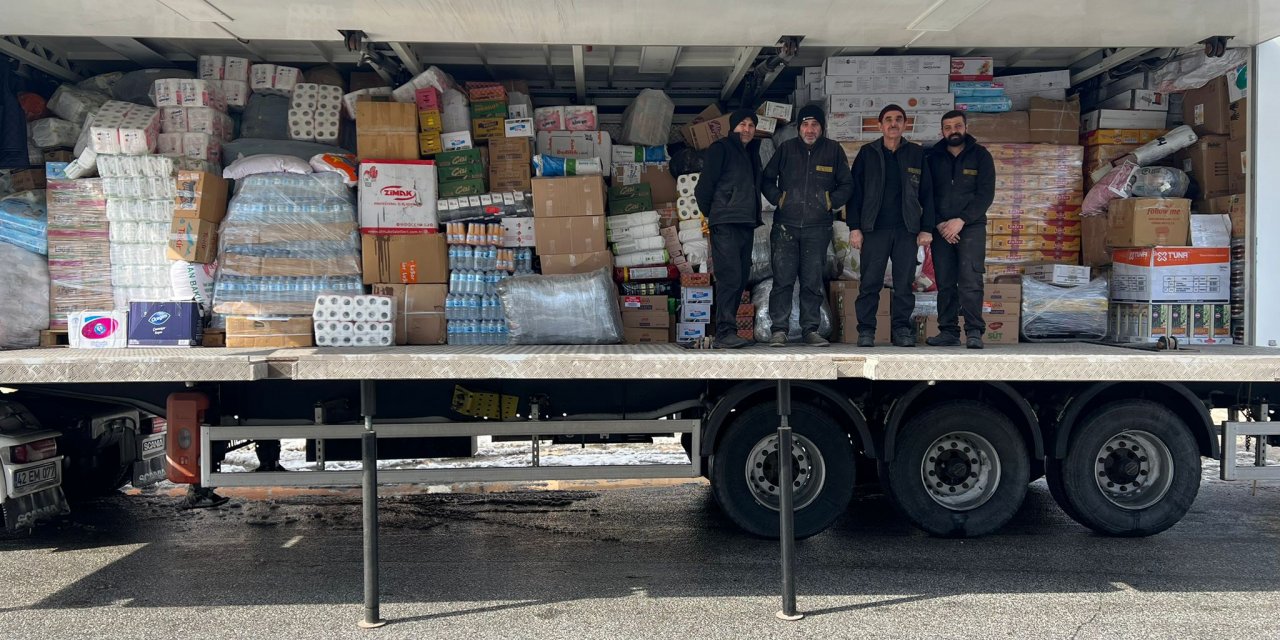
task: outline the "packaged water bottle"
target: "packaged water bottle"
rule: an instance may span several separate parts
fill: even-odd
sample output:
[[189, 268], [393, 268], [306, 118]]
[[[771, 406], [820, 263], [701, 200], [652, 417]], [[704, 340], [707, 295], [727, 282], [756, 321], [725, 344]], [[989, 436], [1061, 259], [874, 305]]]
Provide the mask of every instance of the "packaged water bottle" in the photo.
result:
[[447, 344], [452, 345], [457, 345], [457, 321], [447, 321]]
[[456, 317], [456, 299], [453, 293], [449, 293], [446, 297], [446, 321], [453, 321]]
[[458, 259], [459, 259], [457, 247], [453, 246], [449, 246], [448, 251], [448, 264], [450, 269], [456, 269], [458, 265]]

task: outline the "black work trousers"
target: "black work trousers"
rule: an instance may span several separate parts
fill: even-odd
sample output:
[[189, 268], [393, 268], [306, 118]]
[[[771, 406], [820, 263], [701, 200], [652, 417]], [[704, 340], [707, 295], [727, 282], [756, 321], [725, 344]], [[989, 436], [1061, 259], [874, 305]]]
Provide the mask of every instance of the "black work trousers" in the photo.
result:
[[959, 314], [963, 313], [965, 334], [971, 336], [981, 336], [987, 331], [982, 314], [984, 299], [985, 225], [967, 225], [961, 230], [958, 244], [951, 244], [935, 231], [932, 247], [932, 254], [938, 290], [938, 323], [940, 333], [960, 337]]
[[772, 332], [790, 333], [790, 321], [795, 285], [799, 281], [800, 327], [802, 336], [820, 330], [821, 306], [824, 299], [824, 276], [826, 256], [832, 242], [833, 228], [829, 225], [814, 225], [799, 227], [775, 223], [771, 231], [771, 262], [773, 281], [769, 304], [769, 310]]
[[751, 270], [751, 258], [755, 224], [725, 223], [710, 226], [712, 261], [714, 270], [715, 326], [715, 338], [724, 338], [736, 334], [736, 313]]
[[861, 255], [861, 279], [858, 297], [855, 306], [858, 322], [859, 335], [875, 335], [878, 309], [888, 263], [891, 258], [893, 267], [893, 292], [890, 305], [891, 325], [893, 333], [908, 331], [915, 334], [911, 319], [915, 304], [913, 288], [917, 263], [917, 234], [905, 228], [865, 231]]

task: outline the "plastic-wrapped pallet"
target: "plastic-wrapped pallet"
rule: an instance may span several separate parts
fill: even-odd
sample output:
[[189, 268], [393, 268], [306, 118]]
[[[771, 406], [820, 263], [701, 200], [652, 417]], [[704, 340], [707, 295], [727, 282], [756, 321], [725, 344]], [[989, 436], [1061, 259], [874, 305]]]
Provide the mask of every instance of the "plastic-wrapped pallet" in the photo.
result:
[[616, 344], [622, 342], [622, 322], [617, 291], [610, 269], [601, 269], [588, 274], [549, 276], [517, 276], [506, 279], [499, 284], [498, 290], [509, 328], [509, 343], [518, 345], [559, 344], [577, 345]]
[[22, 248], [40, 255], [47, 255], [47, 217], [46, 190], [40, 189], [21, 192], [0, 198], [0, 243], [5, 243]]
[[[993, 157], [998, 180], [993, 203], [987, 213], [987, 275], [992, 278], [1004, 273], [1019, 273], [1023, 265], [1035, 262], [1053, 261], [1076, 264], [1079, 254], [1081, 207], [1084, 201], [1083, 186], [1083, 147], [1070, 145], [995, 143], [986, 145]], [[1017, 246], [1019, 238], [1033, 238], [1042, 241], [1056, 237], [1062, 248], [1053, 247], [1050, 251], [1023, 251], [1006, 248]]]
[[135, 300], [165, 300], [171, 295], [171, 266], [167, 256], [174, 202], [177, 195], [173, 160], [160, 156], [139, 156], [126, 161], [106, 160], [100, 163], [109, 229], [114, 308], [124, 310]]
[[60, 118], [78, 125], [82, 125], [92, 113], [96, 112], [104, 104], [110, 100], [110, 96], [100, 92], [81, 89], [71, 85], [60, 85], [48, 101], [48, 109]]
[[671, 125], [674, 113], [674, 103], [662, 90], [652, 89], [644, 89], [626, 109], [623, 116], [622, 142], [626, 144], [646, 146], [665, 146], [669, 141]]
[[69, 121], [57, 118], [45, 118], [29, 123], [29, 138], [34, 145], [41, 149], [49, 149], [61, 147], [73, 148], [80, 132], [80, 127]]
[[1097, 278], [1086, 284], [1073, 287], [1060, 287], [1040, 282], [1025, 275], [1022, 279], [1022, 298], [1021, 321], [1022, 336], [1029, 341], [1056, 341], [1099, 340], [1108, 334], [1108, 307], [1109, 283], [1106, 278]]
[[309, 174], [271, 173], [252, 175], [241, 180], [221, 229], [220, 266], [215, 291], [214, 312], [226, 315], [258, 315], [311, 316], [317, 295], [353, 295], [363, 292], [354, 199], [339, 174], [328, 172]]
[[[755, 307], [755, 334], [757, 342], [767, 342], [772, 336], [772, 321], [770, 317], [769, 300], [772, 291], [773, 279], [769, 278], [754, 286], [751, 291], [751, 300]], [[788, 322], [788, 342], [798, 342], [802, 339], [799, 312], [799, 299], [800, 287], [798, 282], [794, 287], [790, 316]], [[827, 298], [824, 296], [821, 307], [818, 333], [825, 338], [829, 338], [832, 332], [831, 311]]]
[[4, 264], [6, 268], [0, 272], [0, 299], [5, 301], [0, 308], [0, 349], [28, 348], [37, 346], [39, 342], [39, 332], [50, 326], [50, 281], [48, 264], [43, 256], [10, 244], [0, 243], [0, 264]]
[[111, 311], [115, 306], [112, 292], [109, 235], [103, 180], [96, 178], [75, 180], [49, 180], [47, 186], [48, 218], [48, 260], [50, 280], [50, 329], [65, 329], [68, 325], [68, 314], [81, 311]]
[[393, 322], [395, 318], [394, 300], [390, 297], [367, 295], [346, 296], [329, 295], [317, 297], [313, 314], [316, 346], [346, 347], [377, 346], [392, 346], [395, 342]]

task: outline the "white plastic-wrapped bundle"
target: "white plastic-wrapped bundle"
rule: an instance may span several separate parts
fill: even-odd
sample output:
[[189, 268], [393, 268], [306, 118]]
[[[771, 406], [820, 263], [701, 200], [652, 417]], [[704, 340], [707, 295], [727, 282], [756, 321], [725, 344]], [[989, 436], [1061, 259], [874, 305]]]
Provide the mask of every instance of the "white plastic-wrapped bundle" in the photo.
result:
[[[445, 133], [471, 131], [471, 121], [467, 98], [464, 93], [456, 89], [442, 90], [442, 125]], [[408, 102], [414, 102], [413, 97], [411, 93]]]
[[622, 341], [622, 323], [616, 287], [609, 269], [601, 269], [588, 274], [545, 276], [517, 276], [505, 279], [497, 286], [509, 328], [509, 343], [517, 345], [556, 344], [580, 345], [589, 344], [616, 344]]
[[48, 109], [62, 119], [81, 126], [92, 113], [97, 111], [104, 104], [110, 100], [110, 96], [100, 92], [81, 89], [71, 85], [60, 85], [48, 101]]
[[[774, 279], [769, 278], [754, 286], [751, 295], [752, 302], [755, 306], [755, 337], [758, 342], [767, 342], [772, 334], [772, 321], [770, 317], [769, 301]], [[793, 288], [793, 296], [788, 324], [788, 342], [797, 342], [801, 340], [800, 311], [799, 297], [800, 287], [798, 281]], [[832, 330], [831, 309], [825, 295], [822, 301], [818, 332], [823, 338], [829, 338]]]
[[453, 79], [446, 73], [435, 66], [431, 66], [408, 82], [394, 89], [392, 93], [393, 99], [397, 102], [414, 103], [416, 91], [424, 88], [433, 87], [443, 94], [450, 90], [456, 90], [457, 86]]
[[50, 324], [50, 279], [47, 261], [44, 256], [0, 241], [0, 264], [4, 264], [6, 268], [0, 271], [0, 299], [5, 301], [0, 308], [0, 349], [28, 348], [38, 346], [40, 331], [48, 328]]
[[57, 118], [46, 118], [32, 122], [29, 127], [29, 138], [33, 144], [41, 149], [47, 149], [61, 147], [74, 147], [81, 129], [75, 123]]
[[668, 144], [675, 105], [673, 101], [661, 90], [653, 89], [644, 89], [626, 109], [623, 116], [622, 143], [645, 146], [660, 146]]
[[394, 330], [392, 322], [395, 312], [393, 299], [385, 296], [361, 295], [351, 296], [323, 295], [317, 297], [313, 314], [316, 346], [348, 347], [353, 346], [391, 346], [394, 342]]
[[612, 227], [607, 230], [606, 234], [609, 241], [618, 243], [640, 239], [655, 238], [661, 238], [659, 223], [655, 222], [647, 224], [640, 224], [632, 226], [618, 227]]
[[1190, 126], [1182, 125], [1168, 132], [1159, 138], [1140, 147], [1132, 152], [1137, 164], [1141, 166], [1146, 166], [1158, 161], [1194, 144], [1198, 141], [1198, 137]]
[[605, 220], [607, 228], [611, 230], [650, 224], [657, 225], [660, 221], [660, 216], [657, 211], [642, 211], [637, 213], [607, 216]]
[[195, 300], [200, 306], [203, 313], [207, 316], [212, 310], [212, 304], [217, 266], [216, 262], [207, 264], [192, 263], [184, 261], [172, 261], [170, 268], [171, 294], [174, 300]]

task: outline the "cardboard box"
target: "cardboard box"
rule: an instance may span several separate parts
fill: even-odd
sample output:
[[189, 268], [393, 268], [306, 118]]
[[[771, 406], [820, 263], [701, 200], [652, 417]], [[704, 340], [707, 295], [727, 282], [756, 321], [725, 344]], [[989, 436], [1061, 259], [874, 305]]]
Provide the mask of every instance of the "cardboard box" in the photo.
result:
[[536, 135], [536, 149], [538, 154], [577, 159], [599, 158], [605, 172], [611, 172], [612, 142], [609, 133], [601, 131], [539, 131]]
[[483, 118], [471, 120], [471, 132], [474, 140], [488, 140], [492, 138], [502, 138], [506, 137], [505, 128], [505, 118]]
[[1155, 129], [1102, 129], [1086, 132], [1082, 138], [1083, 144], [1087, 146], [1108, 145], [1142, 145], [1162, 137], [1167, 131], [1163, 128]]
[[613, 185], [647, 185], [651, 188], [652, 199], [655, 204], [673, 203], [677, 201], [678, 195], [675, 178], [671, 174], [668, 166], [664, 164], [622, 164], [613, 166]]
[[1108, 215], [1107, 243], [1108, 247], [1141, 247], [1159, 245], [1182, 245], [1187, 242], [1190, 224], [1190, 201], [1185, 199], [1128, 198], [1113, 200], [1110, 204]]
[[474, 179], [472, 180], [461, 180], [443, 183], [438, 186], [439, 192], [437, 197], [444, 198], [449, 198], [463, 196], [478, 196], [487, 193], [488, 189], [483, 179]]
[[298, 348], [314, 346], [313, 337], [313, 320], [310, 316], [271, 319], [239, 316], [227, 316], [226, 321], [226, 347], [231, 348]]
[[18, 192], [46, 188], [46, 170], [42, 167], [38, 168], [24, 169], [13, 171], [9, 174], [12, 188], [15, 193]]
[[608, 202], [609, 215], [622, 215], [654, 210], [654, 203], [651, 196], [639, 196], [633, 198], [614, 200]]
[[1048, 72], [1003, 76], [995, 79], [1005, 86], [1007, 94], [1035, 93], [1050, 90], [1071, 89], [1070, 70], [1058, 70]]
[[662, 344], [671, 343], [669, 328], [649, 329], [624, 327], [623, 332], [624, 343], [629, 344]]
[[214, 223], [220, 223], [227, 213], [228, 195], [228, 181], [218, 175], [196, 171], [179, 171], [176, 180], [177, 194], [174, 209], [174, 216], [178, 218], [192, 218]]
[[678, 323], [676, 326], [675, 338], [677, 343], [685, 343], [700, 340], [706, 337], [706, 333], [707, 323]]
[[624, 328], [658, 328], [665, 329], [671, 327], [671, 317], [666, 308], [650, 310], [633, 310], [624, 308], [621, 314]]
[[599, 176], [575, 176], [571, 177], [532, 178], [532, 200], [535, 217], [562, 217], [601, 216], [605, 215], [605, 189], [603, 179]]
[[951, 57], [949, 79], [953, 81], [991, 81], [994, 77], [994, 62], [992, 57]]
[[481, 153], [479, 149], [468, 149], [464, 150], [447, 150], [439, 154], [435, 159], [436, 166], [442, 171], [446, 168], [458, 165], [466, 165], [483, 164]]
[[360, 101], [356, 103], [357, 139], [357, 155], [362, 159], [391, 160], [415, 160], [419, 157], [418, 120], [416, 105], [408, 103]]
[[1231, 223], [1230, 216], [1226, 214], [1194, 214], [1190, 216], [1191, 228], [1191, 247], [1226, 247], [1230, 245], [1231, 233]]
[[842, 112], [866, 114], [877, 116], [879, 111], [886, 106], [893, 104], [900, 106], [911, 116], [919, 112], [935, 112], [940, 114], [955, 109], [955, 96], [950, 93], [878, 93], [878, 94], [832, 95], [827, 98], [827, 112]]
[[[1015, 344], [1019, 343], [1020, 314], [1015, 314], [990, 317], [983, 317], [988, 327], [982, 336], [985, 344]], [[939, 333], [938, 320], [937, 316], [926, 316], [920, 338], [920, 344], [928, 337], [934, 336]]]
[[613, 269], [613, 254], [608, 251], [591, 253], [540, 255], [541, 273], [545, 275], [560, 275], [586, 273], [590, 273], [602, 268]]
[[1189, 147], [1180, 152], [1178, 157], [1183, 159], [1183, 168], [1200, 187], [1201, 198], [1212, 198], [1232, 194], [1230, 168], [1227, 146], [1228, 138], [1224, 136], [1205, 136]]
[[682, 287], [681, 294], [681, 299], [682, 303], [704, 303], [709, 304], [713, 302], [714, 295], [714, 291], [712, 287]]
[[634, 311], [660, 311], [664, 313], [668, 312], [670, 304], [670, 297], [663, 295], [649, 295], [647, 296], [623, 296], [620, 303], [623, 312]]
[[792, 118], [792, 105], [765, 101], [757, 110], [757, 114], [766, 118], [780, 120], [784, 122], [789, 122]]
[[359, 198], [359, 210], [360, 228], [363, 233], [378, 234], [419, 233], [438, 228], [436, 180], [437, 168], [431, 160], [363, 160], [360, 165]]
[[442, 97], [440, 91], [434, 87], [424, 87], [426, 88], [417, 89], [414, 94], [416, 106], [420, 112], [434, 111], [438, 113], [442, 108]]
[[362, 240], [363, 274], [365, 284], [447, 284], [449, 276], [447, 243], [444, 235], [432, 233], [411, 235], [363, 235]]
[[441, 284], [374, 284], [371, 290], [373, 295], [386, 296], [394, 298], [395, 318], [395, 344], [400, 345], [434, 345], [445, 344], [447, 336], [446, 327], [445, 304], [448, 293], [448, 286]]
[[193, 301], [130, 301], [129, 306], [127, 341], [128, 347], [192, 347], [201, 345], [203, 326], [203, 315], [197, 302]]
[[951, 57], [947, 55], [905, 55], [901, 56], [840, 56], [827, 58], [825, 65], [826, 76], [877, 76], [911, 74], [932, 74], [949, 75], [951, 68]]
[[443, 146], [439, 134], [434, 132], [424, 132], [419, 135], [419, 151], [421, 156], [433, 156], [443, 151]]
[[556, 254], [579, 254], [599, 252], [608, 250], [605, 231], [605, 218], [601, 216], [583, 216], [579, 217], [549, 218], [534, 218], [536, 250], [539, 255]]
[[1231, 223], [1231, 238], [1246, 238], [1247, 224], [1247, 199], [1244, 193], [1222, 197], [1212, 198], [1199, 203], [1198, 210], [1203, 213], [1227, 214]]
[[1153, 89], [1155, 85], [1153, 74], [1146, 72], [1139, 72], [1109, 82], [1102, 87], [1100, 96], [1103, 101], [1117, 95], [1134, 90], [1146, 90]]
[[430, 132], [438, 134], [442, 132], [443, 127], [442, 114], [439, 110], [421, 110], [418, 112], [419, 128], [421, 132]]
[[1043, 283], [1062, 286], [1074, 286], [1089, 283], [1091, 270], [1089, 266], [1083, 266], [1059, 264], [1043, 264], [1041, 265], [1029, 265], [1024, 269], [1024, 274]]
[[1230, 116], [1228, 91], [1226, 77], [1220, 76], [1198, 89], [1194, 89], [1185, 93], [1183, 101], [1183, 114], [1184, 122], [1192, 127], [1197, 134], [1202, 136], [1213, 135], [1228, 135], [1230, 131]]
[[[967, 114], [967, 132], [974, 137], [981, 143], [1031, 143], [1029, 112], [1025, 111], [1015, 111], [1006, 113], [990, 114], [973, 113]], [[1073, 136], [1076, 135], [1073, 128]]]
[[905, 74], [871, 75], [841, 77], [831, 76], [826, 77], [824, 91], [829, 96], [877, 94], [900, 93], [935, 93], [944, 94], [949, 91], [949, 76], [945, 74]]
[[473, 120], [480, 119], [488, 119], [499, 118], [504, 119], [508, 116], [506, 99], [495, 100], [475, 101], [470, 103], [470, 115]]
[[532, 142], [526, 138], [502, 138], [489, 141], [489, 156], [491, 164], [502, 162], [517, 162], [527, 165], [531, 162], [532, 154]]
[[1113, 251], [1111, 299], [1118, 301], [1153, 302], [1230, 302], [1230, 248], [1152, 247], [1140, 249], [1117, 249]]
[[1098, 109], [1085, 114], [1082, 118], [1082, 130], [1086, 132], [1107, 129], [1136, 130], [1145, 130], [1163, 129], [1167, 118], [1163, 112], [1104, 109]]
[[1226, 151], [1228, 171], [1228, 188], [1231, 193], [1242, 193], [1246, 191], [1246, 179], [1248, 168], [1247, 141], [1243, 139], [1229, 139], [1226, 144]]
[[1247, 140], [1248, 114], [1248, 99], [1242, 99], [1231, 104], [1229, 108], [1229, 135], [1232, 140]]
[[536, 245], [534, 222], [533, 218], [504, 218], [502, 222], [503, 228], [503, 246], [508, 248], [521, 247], [532, 247]]
[[1080, 105], [1078, 100], [1064, 101], [1056, 101], [1033, 97], [1030, 102], [1030, 109], [1028, 113], [1030, 142], [1060, 145], [1073, 145], [1078, 139], [1079, 135]]
[[469, 164], [455, 164], [438, 167], [436, 172], [439, 183], [445, 183], [454, 181], [465, 180], [484, 179], [486, 172], [484, 165], [478, 162]]
[[1151, 90], [1143, 89], [1136, 89], [1119, 93], [1099, 103], [1099, 107], [1106, 109], [1132, 110], [1168, 112], [1170, 107], [1168, 96]]
[[989, 250], [1047, 250], [1078, 251], [1081, 247], [1081, 238], [1077, 235], [1056, 234], [1046, 235], [988, 235], [986, 245]]
[[534, 122], [532, 118], [509, 118], [504, 121], [504, 133], [506, 138], [533, 138], [535, 135]]
[[473, 148], [473, 143], [472, 136], [470, 131], [463, 131], [461, 132], [441, 133], [441, 144], [446, 151], [457, 150], [468, 150]]
[[712, 303], [682, 303], [680, 307], [680, 321], [686, 323], [694, 322], [707, 323], [711, 322], [713, 318], [712, 313]]
[[693, 137], [692, 128], [698, 124], [719, 118], [724, 115], [719, 108], [718, 105], [713, 103], [706, 108], [680, 129], [682, 138], [689, 144], [693, 145]]
[[167, 255], [169, 260], [180, 260], [195, 263], [207, 264], [216, 261], [218, 248], [218, 224], [196, 218], [188, 218], [174, 217], [171, 226]]
[[686, 142], [695, 149], [704, 150], [710, 147], [714, 142], [727, 136], [730, 131], [729, 122], [730, 116], [725, 115], [687, 127]]

